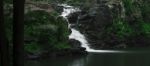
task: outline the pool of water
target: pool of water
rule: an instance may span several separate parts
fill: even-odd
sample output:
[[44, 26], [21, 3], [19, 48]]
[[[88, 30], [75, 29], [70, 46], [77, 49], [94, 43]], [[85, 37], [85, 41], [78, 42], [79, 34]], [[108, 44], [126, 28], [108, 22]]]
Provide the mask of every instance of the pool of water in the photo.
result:
[[30, 60], [29, 62], [29, 60], [25, 62], [25, 66], [150, 66], [150, 52], [148, 52], [148, 50], [144, 52], [140, 51], [141, 52], [124, 53], [90, 53], [86, 56], [78, 57], [63, 57], [53, 58], [41, 60]]

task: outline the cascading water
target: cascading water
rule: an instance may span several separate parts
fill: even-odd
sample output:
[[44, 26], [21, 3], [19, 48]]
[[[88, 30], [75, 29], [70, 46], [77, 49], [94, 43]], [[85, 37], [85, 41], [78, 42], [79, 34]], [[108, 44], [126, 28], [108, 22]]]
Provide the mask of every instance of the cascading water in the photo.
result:
[[87, 48], [86, 49], [86, 51], [89, 52], [101, 52], [108, 53], [106, 52], [110, 53], [115, 53], [115, 52], [119, 53], [124, 51], [109, 50], [96, 50], [89, 47], [89, 44], [84, 35], [79, 32], [79, 31], [74, 28], [71, 27], [72, 24], [69, 23], [67, 16], [72, 13], [76, 12], [81, 11], [79, 8], [75, 8], [66, 4], [59, 4], [59, 6], [63, 6], [63, 11], [61, 15], [60, 16], [64, 17], [68, 22], [68, 28], [71, 29], [72, 33], [69, 35], [69, 39], [73, 39], [77, 40], [81, 42], [81, 47]]

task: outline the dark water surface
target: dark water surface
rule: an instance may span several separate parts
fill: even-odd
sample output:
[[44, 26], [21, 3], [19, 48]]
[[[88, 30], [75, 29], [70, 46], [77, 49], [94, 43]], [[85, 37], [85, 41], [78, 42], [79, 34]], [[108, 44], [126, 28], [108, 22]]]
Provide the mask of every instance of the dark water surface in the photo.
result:
[[27, 61], [25, 62], [25, 66], [150, 66], [150, 52], [146, 51], [144, 52], [140, 51], [142, 52], [126, 53], [90, 53], [86, 56], [78, 57], [64, 57], [54, 58], [42, 60], [34, 61], [36, 60], [32, 61], [34, 60]]

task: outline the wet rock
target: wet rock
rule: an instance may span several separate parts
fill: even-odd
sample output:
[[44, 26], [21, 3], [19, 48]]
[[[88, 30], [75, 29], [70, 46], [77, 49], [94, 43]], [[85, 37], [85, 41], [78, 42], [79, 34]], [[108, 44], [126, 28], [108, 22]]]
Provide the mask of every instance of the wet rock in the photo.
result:
[[58, 6], [57, 4], [53, 4], [52, 7], [59, 13], [63, 12], [63, 6]]
[[72, 48], [71, 50], [71, 54], [74, 55], [86, 55], [88, 53], [84, 50], [86, 49], [81, 47], [79, 48]]
[[79, 16], [80, 12], [74, 12], [76, 13], [72, 13], [68, 16], [68, 20], [70, 24], [76, 24], [78, 19], [78, 14]]
[[86, 13], [85, 11], [83, 15], [82, 13], [80, 16], [79, 24], [81, 24], [79, 27], [80, 31], [87, 37], [88, 41], [91, 45], [91, 46], [95, 46], [96, 48], [96, 46], [100, 48], [104, 47], [103, 44], [104, 46], [104, 42], [100, 40], [102, 40], [102, 31], [104, 31], [104, 26], [106, 27], [112, 24], [113, 22], [111, 12], [109, 9], [109, 7], [105, 5], [101, 5], [103, 6], [96, 6], [95, 8], [91, 8], [89, 11], [89, 12]]
[[83, 55], [81, 54], [87, 54], [86, 48], [81, 47], [81, 43], [78, 41], [74, 39], [70, 39], [69, 42], [70, 43], [72, 48], [70, 49], [71, 53], [71, 54], [76, 55], [81, 55], [79, 54]]
[[74, 39], [69, 39], [69, 44], [71, 44], [71, 47], [74, 48], [80, 48], [81, 47], [81, 43], [78, 41]]

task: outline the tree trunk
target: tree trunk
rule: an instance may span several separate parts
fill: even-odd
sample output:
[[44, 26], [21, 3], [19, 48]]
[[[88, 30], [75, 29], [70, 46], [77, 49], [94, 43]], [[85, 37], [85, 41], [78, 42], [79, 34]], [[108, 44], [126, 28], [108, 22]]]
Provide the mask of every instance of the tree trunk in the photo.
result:
[[13, 19], [14, 19], [13, 22], [13, 66], [24, 66], [24, 0], [13, 0], [13, 6], [14, 4], [13, 8], [14, 6], [13, 14], [14, 12]]
[[4, 21], [4, 13], [3, 9], [4, 11], [3, 6], [3, 0], [0, 0], [0, 53], [1, 51], [0, 56], [0, 60], [1, 58], [0, 62], [0, 66], [9, 66], [9, 51], [8, 53], [9, 49], [8, 51], [8, 45], [6, 41], [7, 40], [6, 37], [5, 32], [6, 34], [5, 30]]

